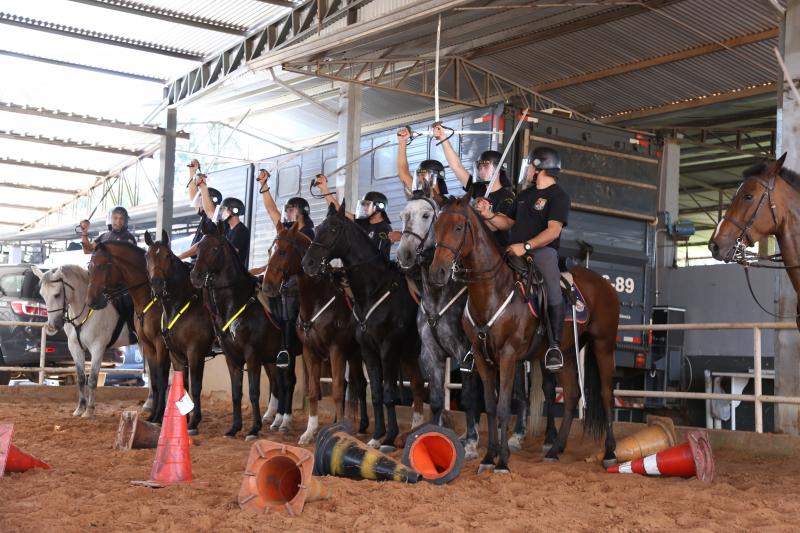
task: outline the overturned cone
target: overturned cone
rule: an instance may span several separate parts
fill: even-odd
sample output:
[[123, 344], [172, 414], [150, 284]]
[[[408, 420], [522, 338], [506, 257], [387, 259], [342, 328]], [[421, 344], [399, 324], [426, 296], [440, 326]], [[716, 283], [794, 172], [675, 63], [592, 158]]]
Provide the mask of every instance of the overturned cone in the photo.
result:
[[238, 497], [240, 508], [261, 511], [286, 511], [291, 517], [301, 514], [306, 503], [327, 498], [329, 493], [320, 481], [312, 477], [314, 458], [310, 452], [301, 448], [277, 443], [266, 440], [258, 440], [251, 449]]
[[116, 450], [144, 449], [156, 448], [161, 430], [161, 426], [140, 419], [138, 411], [124, 411], [121, 416], [116, 438], [115, 447]]
[[333, 475], [357, 480], [364, 479], [380, 481], [387, 481], [391, 480], [410, 483], [417, 483], [421, 477], [419, 473], [401, 464], [384, 454], [367, 446], [352, 435], [352, 426], [348, 420], [324, 428], [317, 436], [314, 457], [314, 475]]
[[403, 464], [420, 473], [425, 480], [434, 484], [445, 484], [458, 477], [463, 467], [465, 456], [465, 450], [460, 440], [452, 430], [432, 424], [425, 424], [411, 433], [406, 440], [403, 458]]
[[692, 478], [696, 476], [702, 482], [710, 483], [714, 479], [715, 469], [713, 455], [706, 431], [692, 431], [687, 434], [688, 442], [643, 458], [610, 467], [607, 471], [611, 473], [634, 473], [653, 476]]
[[13, 472], [17, 473], [26, 471], [33, 468], [38, 468], [49, 469], [49, 465], [39, 460], [18, 448], [11, 443], [14, 430], [14, 424], [6, 423], [8, 424], [0, 424], [0, 477], [3, 477], [4, 473], [9, 472]]
[[[639, 458], [644, 457], [675, 446], [677, 442], [673, 421], [667, 417], [648, 415], [647, 420], [648, 426], [634, 434], [624, 438], [617, 442], [615, 453], [617, 461], [622, 462], [632, 461]], [[602, 451], [596, 456], [597, 460], [602, 460], [604, 456]]]

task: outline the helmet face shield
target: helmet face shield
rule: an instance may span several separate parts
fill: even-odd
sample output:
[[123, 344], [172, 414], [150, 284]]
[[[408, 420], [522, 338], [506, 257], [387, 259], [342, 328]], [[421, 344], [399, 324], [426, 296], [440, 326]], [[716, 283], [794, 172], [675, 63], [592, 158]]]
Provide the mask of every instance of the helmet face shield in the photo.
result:
[[496, 169], [495, 162], [491, 160], [479, 160], [474, 163], [473, 177], [474, 181], [482, 181], [489, 182], [491, 179]]
[[375, 203], [371, 201], [367, 200], [362, 200], [358, 203], [355, 214], [356, 218], [361, 219], [365, 219], [369, 218], [377, 211], [377, 207]]
[[427, 169], [419, 168], [416, 172], [413, 179], [412, 192], [414, 191], [431, 190], [436, 182], [433, 173]]
[[298, 206], [291, 204], [285, 204], [282, 214], [282, 220], [286, 223], [291, 224], [297, 221], [300, 216], [301, 210]]
[[126, 229], [128, 225], [128, 218], [125, 214], [121, 209], [115, 208], [107, 214], [106, 220], [106, 224], [109, 230], [116, 231], [122, 231]]

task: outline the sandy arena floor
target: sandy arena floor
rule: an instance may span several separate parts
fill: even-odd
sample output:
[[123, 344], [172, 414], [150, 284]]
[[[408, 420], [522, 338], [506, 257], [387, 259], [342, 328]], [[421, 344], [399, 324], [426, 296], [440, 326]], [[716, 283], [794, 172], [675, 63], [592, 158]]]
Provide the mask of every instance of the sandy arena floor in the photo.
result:
[[[541, 463], [540, 443], [528, 442], [524, 452], [512, 456], [512, 475], [476, 474], [477, 461], [469, 462], [459, 478], [447, 486], [417, 485], [325, 478], [332, 498], [308, 504], [302, 516], [294, 518], [276, 514], [261, 515], [240, 511], [236, 499], [250, 445], [243, 440], [220, 437], [229, 424], [228, 402], [207, 401], [198, 444], [191, 449], [194, 478], [204, 483], [156, 490], [131, 486], [128, 481], [148, 479], [155, 450], [113, 451], [120, 411], [140, 405], [141, 391], [103, 391], [99, 396], [97, 415], [93, 421], [71, 417], [75, 395], [73, 388], [32, 388], [18, 392], [0, 387], [0, 421], [15, 422], [14, 444], [51, 464], [52, 469], [7, 475], [0, 480], [0, 532], [25, 531], [83, 532], [88, 531], [264, 531], [268, 530], [319, 531], [484, 531], [705, 530], [711, 531], [796, 530], [800, 507], [799, 489], [800, 465], [793, 457], [767, 457], [734, 452], [717, 453], [717, 480], [709, 487], [695, 480], [650, 479], [637, 475], [606, 475], [598, 465], [582, 461], [596, 446], [576, 438], [558, 466]], [[264, 431], [261, 436], [294, 444], [305, 426], [299, 416], [292, 434], [277, 435]]]

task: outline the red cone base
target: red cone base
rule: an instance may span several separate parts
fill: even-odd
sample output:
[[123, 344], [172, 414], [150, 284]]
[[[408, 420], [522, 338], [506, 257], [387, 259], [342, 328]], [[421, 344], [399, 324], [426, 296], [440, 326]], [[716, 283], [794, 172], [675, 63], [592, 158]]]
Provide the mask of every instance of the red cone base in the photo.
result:
[[688, 442], [643, 458], [610, 467], [607, 471], [611, 473], [634, 473], [642, 475], [691, 478], [696, 476], [700, 481], [710, 483], [714, 478], [715, 470], [712, 450], [705, 431], [692, 431], [687, 434]]
[[158, 443], [156, 455], [150, 481], [135, 481], [131, 484], [142, 485], [156, 488], [179, 483], [187, 483], [192, 481], [191, 461], [189, 447], [190, 441], [187, 428], [186, 417], [180, 414], [176, 402], [184, 396], [183, 371], [175, 371], [173, 377]]
[[24, 472], [32, 468], [38, 468], [49, 469], [49, 465], [22, 451], [11, 443], [14, 430], [14, 424], [5, 423], [0, 425], [0, 477], [3, 477], [5, 472]]

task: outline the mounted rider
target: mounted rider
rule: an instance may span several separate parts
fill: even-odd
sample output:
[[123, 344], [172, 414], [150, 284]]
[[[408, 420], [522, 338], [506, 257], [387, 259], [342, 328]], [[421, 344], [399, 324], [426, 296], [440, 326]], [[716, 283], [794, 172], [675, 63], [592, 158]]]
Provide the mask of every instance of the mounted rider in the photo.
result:
[[496, 230], [510, 230], [510, 244], [507, 248], [507, 253], [519, 257], [529, 254], [543, 278], [547, 296], [548, 311], [542, 314], [547, 320], [550, 334], [549, 347], [545, 355], [545, 367], [551, 371], [560, 371], [564, 365], [564, 358], [560, 348], [560, 341], [563, 328], [564, 308], [560, 286], [560, 273], [558, 265], [558, 252], [562, 229], [567, 226], [570, 204], [569, 195], [556, 183], [561, 167], [561, 160], [557, 151], [546, 147], [537, 147], [530, 152], [526, 177], [529, 187], [521, 191], [507, 214], [493, 212], [489, 201], [481, 198], [476, 201], [475, 207], [490, 227]]
[[397, 132], [398, 142], [397, 165], [398, 176], [403, 184], [406, 192], [409, 197], [424, 190], [443, 196], [449, 194], [445, 178], [445, 167], [440, 161], [431, 159], [422, 161], [412, 177], [407, 158], [407, 147], [411, 134], [409, 127], [402, 127]]
[[[371, 191], [366, 193], [358, 204], [355, 213], [346, 212], [347, 218], [354, 220], [357, 225], [366, 232], [381, 254], [388, 262], [392, 243], [400, 240], [400, 233], [392, 230], [391, 222], [386, 211], [388, 200], [384, 194], [376, 191]], [[336, 197], [336, 193], [331, 193], [328, 186], [328, 179], [325, 175], [321, 174], [316, 177], [316, 184], [322, 192], [327, 203], [338, 209], [340, 205]]]
[[[296, 323], [299, 312], [298, 291], [296, 275], [285, 281], [281, 289], [281, 296], [274, 298], [269, 298], [269, 306], [272, 313], [280, 322], [282, 333], [281, 349], [277, 357], [277, 367], [290, 367], [292, 362], [291, 353], [299, 353], [300, 347], [296, 332]], [[256, 179], [260, 185], [260, 191], [264, 206], [277, 232], [282, 227], [289, 228], [295, 227], [313, 242], [314, 236], [314, 223], [310, 216], [310, 205], [303, 197], [292, 197], [284, 204], [283, 213], [279, 212], [278, 208], [270, 192], [269, 182], [270, 174], [267, 169], [260, 169]], [[266, 267], [258, 267], [250, 270], [251, 274], [258, 275], [265, 273]]]
[[[194, 159], [188, 165], [190, 179], [187, 191], [193, 208], [197, 210], [197, 214], [200, 219], [198, 226], [191, 242], [192, 251], [195, 246], [203, 237], [202, 229], [208, 222], [212, 221], [222, 200], [222, 194], [216, 189], [206, 186], [207, 175], [200, 173], [200, 164], [198, 160]], [[192, 253], [188, 251], [179, 255], [180, 259], [188, 259], [193, 262], [196, 258], [196, 254]]]
[[129, 218], [127, 210], [121, 206], [116, 206], [108, 213], [106, 221], [108, 230], [100, 235], [93, 241], [89, 241], [88, 234], [90, 223], [87, 219], [80, 222], [82, 248], [85, 254], [91, 254], [94, 250], [97, 244], [108, 242], [127, 242], [135, 246], [137, 243], [136, 237], [128, 230]]

